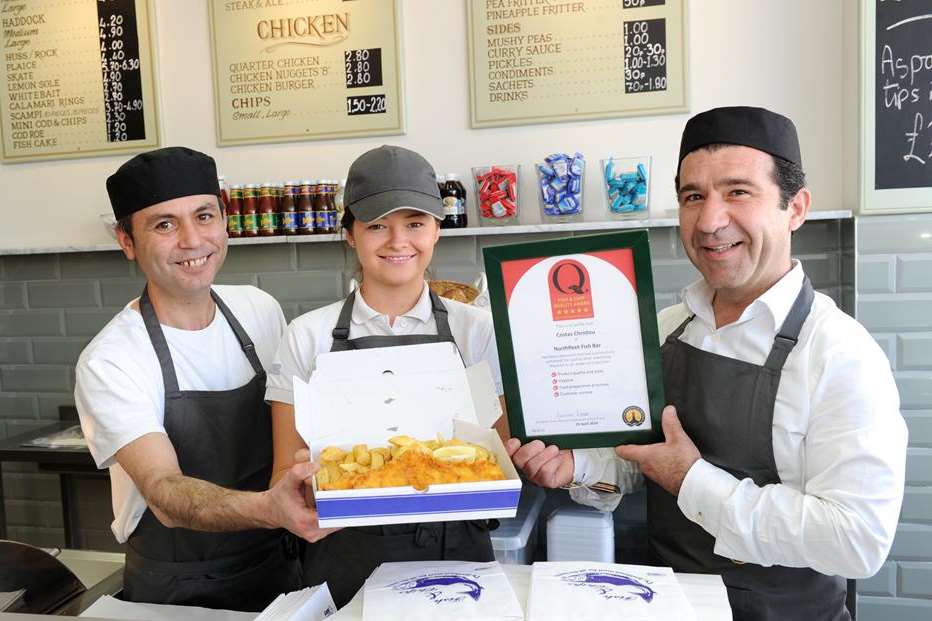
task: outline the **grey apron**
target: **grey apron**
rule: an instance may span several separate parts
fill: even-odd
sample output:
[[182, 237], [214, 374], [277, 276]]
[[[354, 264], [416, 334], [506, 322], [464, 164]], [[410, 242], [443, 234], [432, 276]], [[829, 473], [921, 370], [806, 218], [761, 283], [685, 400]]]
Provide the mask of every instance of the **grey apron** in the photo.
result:
[[[810, 311], [814, 295], [809, 279], [805, 278], [799, 294], [774, 340], [772, 349], [764, 365], [760, 366], [703, 351], [678, 339], [694, 316], [687, 318], [666, 340], [661, 349], [667, 402], [675, 406], [685, 431], [696, 445], [705, 460], [741, 479], [750, 477], [759, 486], [781, 483], [774, 459], [772, 440], [773, 411], [782, 370], [788, 355], [795, 345], [803, 323]], [[741, 564], [713, 553], [715, 538], [682, 514], [674, 496], [649, 480], [647, 486], [649, 537], [652, 551], [661, 564], [672, 566], [677, 572], [720, 573], [726, 586], [735, 621], [805, 620], [810, 621], [842, 621], [851, 619], [845, 607], [846, 584], [844, 579], [821, 574], [809, 568], [765, 567], [751, 563]]]
[[[305, 585], [315, 585], [326, 581], [338, 609], [349, 602], [373, 571], [383, 562], [406, 561], [451, 560], [486, 562], [494, 560], [489, 532], [491, 521], [479, 520], [347, 528], [336, 532], [316, 543], [304, 543], [303, 566]], [[443, 342], [455, 342], [450, 329], [446, 309], [438, 296], [430, 291], [432, 310], [437, 326], [437, 335], [372, 336], [349, 339], [349, 329], [355, 293], [351, 293], [345, 301], [334, 329], [332, 351], [339, 351]]]
[[[197, 606], [259, 612], [281, 593], [301, 589], [300, 568], [297, 557], [297, 545], [292, 535], [280, 530], [255, 529], [237, 532], [203, 532], [182, 528], [166, 528], [148, 508], [127, 543], [123, 598], [130, 601]], [[165, 337], [148, 296], [145, 290], [139, 301], [141, 313], [160, 364], [165, 390], [164, 426], [169, 439], [173, 443], [182, 474], [236, 490], [259, 491], [267, 489], [272, 467], [272, 442], [270, 410], [264, 399], [266, 376], [249, 336], [217, 294], [211, 290], [212, 298], [234, 332], [255, 373], [251, 381], [236, 389], [225, 391], [180, 391], [174, 367]]]

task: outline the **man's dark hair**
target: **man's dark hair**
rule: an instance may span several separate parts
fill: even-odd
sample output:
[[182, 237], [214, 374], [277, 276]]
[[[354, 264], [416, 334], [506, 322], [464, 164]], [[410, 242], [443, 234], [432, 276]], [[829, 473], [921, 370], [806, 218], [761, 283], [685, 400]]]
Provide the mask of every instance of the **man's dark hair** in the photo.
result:
[[[116, 221], [115, 228], [123, 232], [132, 239], [133, 239], [132, 213]], [[222, 215], [225, 215], [225, 205], [218, 194], [218, 206]]]
[[[774, 166], [772, 173], [772, 179], [779, 189], [781, 202], [780, 209], [787, 209], [789, 203], [806, 184], [805, 173], [801, 166], [779, 157], [771, 155]], [[713, 143], [699, 148], [713, 152], [726, 147], [737, 146], [731, 144], [723, 143]], [[679, 170], [675, 178], [675, 190], [679, 192]]]

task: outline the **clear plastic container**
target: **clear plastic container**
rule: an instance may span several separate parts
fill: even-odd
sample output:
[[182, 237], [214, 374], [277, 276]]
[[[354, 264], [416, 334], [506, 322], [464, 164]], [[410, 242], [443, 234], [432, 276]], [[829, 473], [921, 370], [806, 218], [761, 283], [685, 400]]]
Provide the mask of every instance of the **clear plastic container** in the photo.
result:
[[606, 202], [606, 207], [609, 219], [639, 219], [648, 217], [651, 160], [650, 156], [621, 158], [613, 157], [601, 160], [601, 164], [603, 195]]
[[540, 513], [545, 501], [545, 492], [540, 488], [525, 482], [515, 518], [500, 520], [500, 527], [490, 532], [495, 559], [501, 563], [530, 565], [533, 561], [533, 557], [537, 542], [537, 524]]
[[520, 175], [520, 165], [504, 164], [472, 168], [472, 175], [475, 191], [477, 210], [480, 225], [487, 225], [498, 226], [518, 223], [518, 194]]
[[537, 176], [537, 194], [540, 207], [542, 223], [555, 223], [578, 222], [582, 220], [583, 204], [583, 190], [585, 183], [585, 161], [580, 158], [576, 173], [570, 175], [561, 169], [557, 170], [548, 162], [535, 163], [535, 169]]
[[547, 561], [590, 561], [614, 563], [614, 521], [612, 512], [604, 512], [588, 507], [570, 505], [557, 508], [550, 516], [547, 523]]

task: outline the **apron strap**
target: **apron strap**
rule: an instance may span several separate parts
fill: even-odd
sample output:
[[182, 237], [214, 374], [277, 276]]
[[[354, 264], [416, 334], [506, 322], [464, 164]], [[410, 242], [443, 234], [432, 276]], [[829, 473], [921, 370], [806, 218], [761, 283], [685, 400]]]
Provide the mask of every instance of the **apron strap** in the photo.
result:
[[782, 369], [789, 354], [795, 346], [803, 324], [810, 312], [814, 297], [814, 293], [809, 277], [805, 275], [800, 291], [783, 324], [775, 337], [773, 346], [764, 366], [768, 369], [778, 372]]
[[149, 336], [160, 365], [166, 394], [179, 392], [179, 386], [169, 348], [162, 329], [148, 295], [148, 289], [146, 284], [139, 300], [140, 311]]
[[432, 310], [437, 328], [437, 335], [441, 337], [446, 337], [454, 341], [448, 319], [448, 312], [440, 297], [432, 290], [428, 289], [432, 306]]
[[259, 359], [253, 342], [240, 323], [233, 314], [225, 303], [212, 288], [210, 292], [213, 300], [227, 321], [234, 333], [245, 355], [257, 376], [264, 377], [265, 371]]
[[342, 307], [338, 318], [336, 324], [331, 333], [334, 342], [348, 340], [351, 317], [354, 303], [356, 290], [354, 289], [346, 298]]
[[689, 323], [695, 318], [695, 314], [688, 316], [672, 333], [667, 336], [666, 342], [674, 342], [679, 339], [682, 334]]

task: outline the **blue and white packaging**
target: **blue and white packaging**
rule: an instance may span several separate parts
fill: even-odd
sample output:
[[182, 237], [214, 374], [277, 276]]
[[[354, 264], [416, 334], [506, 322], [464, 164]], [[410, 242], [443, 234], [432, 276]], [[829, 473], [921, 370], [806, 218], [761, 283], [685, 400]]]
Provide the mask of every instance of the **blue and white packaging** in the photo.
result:
[[438, 619], [455, 619], [459, 621], [520, 621], [524, 619], [524, 610], [501, 566], [496, 562], [481, 563], [454, 561], [417, 561], [413, 562], [382, 563], [365, 583], [363, 601], [363, 621], [384, 621], [402, 619], [409, 621], [434, 621]]
[[335, 446], [349, 450], [353, 445], [386, 446], [391, 436], [404, 435], [423, 440], [435, 438], [438, 433], [447, 438], [456, 437], [488, 448], [495, 456], [506, 478], [498, 481], [432, 485], [422, 492], [411, 487], [319, 491], [314, 481], [314, 491], [321, 528], [515, 517], [522, 483], [493, 425], [502, 412], [488, 365], [484, 362], [465, 369], [458, 350], [451, 342], [418, 345], [324, 353], [317, 358], [317, 367], [308, 382], [294, 378], [295, 416], [297, 430], [307, 444], [315, 461], [324, 447]]
[[540, 562], [533, 565], [528, 605], [528, 621], [602, 621], [606, 619], [624, 619], [628, 621], [696, 621], [695, 613], [671, 568], [589, 562]]

